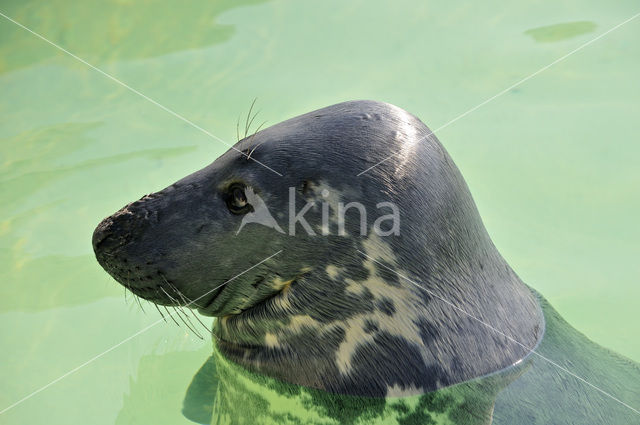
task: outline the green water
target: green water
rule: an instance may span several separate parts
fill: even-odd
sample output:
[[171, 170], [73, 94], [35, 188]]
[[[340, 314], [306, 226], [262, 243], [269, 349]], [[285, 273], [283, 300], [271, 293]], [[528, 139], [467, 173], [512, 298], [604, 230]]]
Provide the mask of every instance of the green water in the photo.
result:
[[[48, 1], [1, 1], [0, 11], [228, 142], [235, 142], [237, 117], [246, 113], [254, 97], [266, 125], [343, 100], [367, 98], [391, 102], [413, 113], [435, 129], [637, 13], [637, 1], [496, 2], [302, 2], [298, 1], [190, 2], [188, 7], [171, 7], [159, 1]], [[94, 261], [89, 238], [99, 220], [139, 196], [159, 189], [216, 159], [227, 147], [0, 16], [0, 349], [0, 411], [155, 322], [160, 317], [148, 303], [144, 313]], [[495, 244], [524, 281], [542, 293], [574, 327], [602, 345], [640, 362], [640, 284], [640, 228], [636, 219], [640, 204], [638, 109], [640, 97], [639, 17], [436, 133], [464, 174]], [[162, 323], [131, 339], [1, 415], [0, 424], [53, 423], [70, 424], [187, 423], [180, 412], [183, 396], [194, 373], [211, 353], [210, 344], [182, 328]]]

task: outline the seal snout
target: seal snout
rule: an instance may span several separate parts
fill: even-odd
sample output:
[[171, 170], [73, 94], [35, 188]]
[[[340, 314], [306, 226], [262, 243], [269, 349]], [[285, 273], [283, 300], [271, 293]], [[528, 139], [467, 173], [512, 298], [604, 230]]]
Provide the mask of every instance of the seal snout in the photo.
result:
[[99, 223], [94, 232], [92, 238], [92, 244], [96, 255], [100, 260], [99, 255], [107, 255], [120, 245], [115, 237], [114, 239], [111, 229], [112, 224], [113, 226], [113, 221], [111, 217], [107, 217]]
[[119, 212], [111, 216], [106, 218], [100, 222], [94, 231], [92, 238], [92, 244], [96, 255], [101, 264], [103, 258], [113, 256], [118, 249], [127, 244], [129, 238], [130, 230], [132, 226], [131, 219], [126, 213]]
[[114, 214], [102, 220], [95, 229], [92, 238], [92, 243], [95, 255], [100, 265], [119, 282], [130, 289], [134, 286], [140, 286], [142, 281], [151, 281], [150, 263], [141, 259], [136, 262], [136, 256], [131, 253], [141, 248], [136, 246], [139, 241], [139, 237], [148, 226], [145, 211], [139, 211], [130, 204]]

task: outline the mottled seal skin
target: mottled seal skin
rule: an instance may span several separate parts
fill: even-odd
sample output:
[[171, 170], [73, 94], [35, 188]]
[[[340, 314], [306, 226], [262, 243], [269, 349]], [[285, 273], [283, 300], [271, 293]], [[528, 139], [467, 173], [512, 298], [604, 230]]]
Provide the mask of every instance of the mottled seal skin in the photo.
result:
[[[279, 123], [235, 145], [260, 162], [281, 173], [282, 177], [232, 149], [209, 165], [163, 190], [134, 201], [99, 224], [92, 239], [98, 262], [119, 282], [139, 296], [161, 305], [175, 305], [182, 293], [202, 314], [219, 317], [212, 332], [222, 355], [249, 370], [295, 384], [340, 394], [377, 397], [418, 394], [443, 388], [502, 370], [526, 358], [544, 335], [544, 319], [537, 300], [496, 250], [484, 227], [464, 179], [438, 140], [418, 118], [393, 105], [371, 101], [350, 101], [325, 108]], [[296, 213], [308, 202], [317, 201], [305, 216], [316, 234], [310, 235], [298, 223], [295, 235], [252, 223], [239, 230], [243, 215], [230, 212], [229, 201], [237, 187], [249, 187], [262, 199], [282, 228], [286, 230], [289, 216], [289, 187], [295, 188]], [[344, 236], [338, 234], [335, 222], [331, 222], [329, 236], [321, 233], [322, 201], [333, 211], [338, 202], [361, 202], [368, 213], [366, 234], [361, 235], [358, 214], [348, 213]], [[383, 237], [372, 232], [379, 202], [393, 202], [400, 211], [400, 232]], [[355, 174], [392, 156], [359, 178]], [[283, 251], [240, 276], [234, 277], [279, 251]], [[198, 298], [232, 278], [229, 283], [203, 297]]]

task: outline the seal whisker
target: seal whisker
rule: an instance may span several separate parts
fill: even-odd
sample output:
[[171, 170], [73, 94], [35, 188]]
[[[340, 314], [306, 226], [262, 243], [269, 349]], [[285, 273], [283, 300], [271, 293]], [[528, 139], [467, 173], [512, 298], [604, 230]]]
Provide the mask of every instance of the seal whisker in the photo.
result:
[[[188, 329], [190, 329], [199, 339], [204, 340], [204, 339], [193, 327], [189, 325], [190, 322], [188, 318], [184, 312], [179, 308], [175, 306], [173, 306], [174, 310], [178, 316]], [[181, 311], [183, 315], [184, 313], [184, 318], [180, 313]], [[187, 321], [189, 321], [189, 322], [188, 324]], [[184, 319], [186, 318], [187, 320]]]
[[193, 310], [189, 309], [189, 310], [193, 316], [204, 328], [208, 333], [212, 333], [212, 329], [205, 325], [195, 312]]
[[238, 115], [236, 126], [236, 134], [237, 142], [241, 141], [240, 140], [239, 133], [239, 125], [240, 115]]
[[[160, 275], [169, 288], [171, 288], [176, 294], [179, 292], [172, 283], [171, 284], [161, 272]], [[160, 287], [160, 288], [165, 294], [167, 296], [173, 300], [175, 300], [179, 304], [181, 303], [176, 300], [169, 294], [163, 289], [165, 288]], [[185, 299], [184, 298], [183, 295], [181, 298]]]
[[255, 112], [255, 113], [251, 118], [248, 124], [248, 126], [246, 130], [245, 136], [246, 138], [248, 134], [251, 126], [253, 122], [259, 113], [261, 111], [259, 110]]
[[169, 286], [177, 295], [182, 301], [185, 304], [181, 304], [186, 307], [190, 306], [193, 302], [174, 286], [165, 279], [165, 281]]
[[171, 306], [174, 311], [173, 311], [172, 315], [177, 316], [183, 324], [187, 325], [183, 318], [182, 317], [180, 313], [180, 310], [175, 306]]
[[200, 333], [195, 330], [195, 326], [191, 320], [190, 321], [189, 317], [185, 311], [184, 311], [182, 306], [178, 306], [180, 307], [178, 308], [182, 313], [188, 324], [187, 326], [201, 339], [203, 339], [203, 338], [200, 334]]
[[[174, 306], [174, 309], [181, 319], [185, 325], [201, 339], [204, 339], [198, 332], [193, 329], [194, 325], [190, 320], [187, 314], [182, 309], [182, 304], [177, 300], [170, 295], [165, 289], [160, 286], [159, 288], [166, 296], [170, 298], [173, 302], [178, 304], [178, 308]], [[180, 315], [180, 310], [184, 316]]]
[[[265, 119], [265, 121], [261, 123], [251, 137], [250, 140], [252, 142], [256, 134], [257, 134], [267, 121]], [[251, 156], [253, 153], [263, 142], [260, 143], [252, 148], [247, 157], [247, 160], [250, 160]]]
[[172, 302], [176, 303], [178, 306], [178, 308], [189, 322], [192, 326], [193, 325], [191, 321], [189, 319], [186, 313], [184, 312], [182, 303], [173, 297], [164, 290], [164, 288], [160, 287], [161, 291], [168, 297], [170, 298]]
[[253, 108], [257, 100], [257, 98], [254, 98], [254, 100], [252, 102], [245, 121], [245, 130], [244, 137], [246, 138], [250, 124], [253, 120], [249, 121]]
[[[168, 294], [164, 288], [160, 286], [159, 288], [171, 301], [176, 303], [179, 305], [181, 305], [181, 303], [170, 295], [171, 294]], [[165, 280], [166, 282], [166, 279]]]
[[165, 294], [169, 298], [176, 303], [181, 307], [188, 307], [194, 302], [190, 300], [189, 300], [174, 286], [166, 279], [164, 275], [161, 275], [161, 276], [165, 282], [176, 294], [183, 301], [181, 302], [173, 297], [168, 293], [161, 286], [160, 288]]
[[142, 312], [146, 314], [146, 312], [142, 306], [142, 304], [140, 300], [140, 297], [135, 294], [134, 293], [134, 298], [136, 301], [138, 305], [142, 311]]
[[167, 306], [163, 306], [165, 310], [174, 323], [179, 327], [180, 327], [179, 323], [177, 322], [173, 316], [173, 314], [168, 310]]
[[259, 125], [251, 136], [249, 140], [252, 142], [255, 136], [260, 130], [264, 125], [265, 123], [266, 125], [267, 120], [265, 120]]
[[157, 304], [154, 304], [155, 307], [161, 316], [164, 322], [167, 322], [165, 317], [159, 308]]
[[[169, 286], [178, 296], [184, 303], [184, 306], [188, 306], [192, 304], [194, 302], [190, 300], [185, 296], [185, 295], [171, 284], [165, 279], [165, 281]], [[198, 316], [198, 315], [193, 312], [193, 310], [187, 307], [187, 308], [191, 313], [196, 320], [206, 329], [209, 334], [213, 331], [207, 326], [206, 326]]]
[[[131, 292], [135, 301], [138, 305], [140, 309], [141, 309], [143, 313], [146, 313], [140, 301], [139, 296], [137, 296], [132, 290]], [[130, 272], [130, 269], [127, 273], [127, 279], [130, 279], [131, 270]], [[125, 291], [125, 301], [126, 299], [126, 289]], [[125, 288], [128, 289], [127, 285], [125, 285]]]

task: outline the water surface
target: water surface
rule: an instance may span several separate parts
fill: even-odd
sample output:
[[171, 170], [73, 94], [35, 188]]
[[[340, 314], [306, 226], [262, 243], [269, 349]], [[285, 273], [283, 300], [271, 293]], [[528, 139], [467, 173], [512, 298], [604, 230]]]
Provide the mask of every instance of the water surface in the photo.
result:
[[[289, 117], [344, 100], [368, 98], [394, 103], [419, 116], [432, 129], [440, 126], [636, 13], [637, 3], [623, 0], [614, 4], [590, 1], [466, 4], [440, 1], [379, 3], [330, 1], [311, 4], [293, 1], [191, 2], [188, 7], [168, 7], [157, 1], [57, 2], [4, 1], [0, 10], [228, 142], [235, 142], [236, 124], [256, 96], [260, 119], [271, 125]], [[94, 261], [90, 243], [91, 232], [100, 219], [142, 195], [159, 189], [212, 161], [228, 148], [8, 21], [0, 17], [0, 183], [0, 344], [2, 348], [0, 409], [10, 405], [159, 319], [150, 304], [142, 311]], [[600, 344], [640, 362], [640, 329], [637, 318], [640, 272], [637, 215], [640, 204], [637, 167], [640, 57], [635, 42], [640, 35], [640, 22], [631, 22], [437, 133], [464, 174], [495, 244], [523, 280], [542, 293], [569, 323]], [[201, 341], [187, 330], [162, 322], [3, 414], [2, 424], [41, 423], [188, 423], [180, 414], [183, 395], [195, 371], [211, 354], [210, 341]]]

